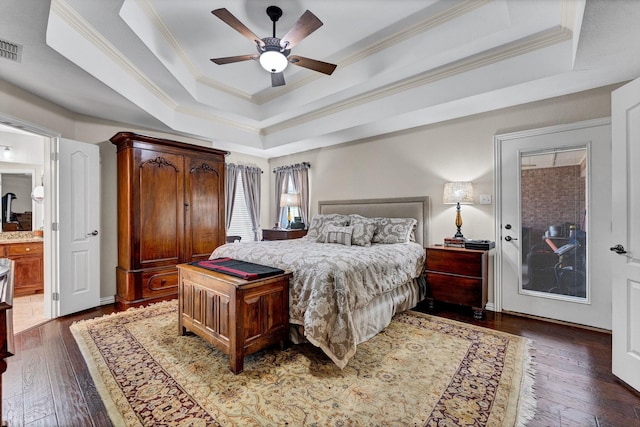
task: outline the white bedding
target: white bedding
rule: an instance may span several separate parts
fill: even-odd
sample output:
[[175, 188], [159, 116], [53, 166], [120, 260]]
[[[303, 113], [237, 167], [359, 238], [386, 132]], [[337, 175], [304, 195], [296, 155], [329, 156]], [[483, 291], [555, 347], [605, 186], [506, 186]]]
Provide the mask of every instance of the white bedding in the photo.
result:
[[[337, 244], [319, 243], [309, 238], [290, 240], [235, 243], [223, 245], [215, 250], [209, 258], [228, 257], [292, 271], [293, 275], [290, 287], [290, 323], [303, 326], [306, 339], [323, 350], [341, 369], [355, 353], [357, 344], [386, 327], [397, 308], [406, 309], [413, 307], [420, 296], [414, 284], [416, 278], [421, 276], [424, 266], [425, 251], [421, 245], [413, 242], [390, 244], [374, 244], [370, 247], [348, 246]], [[377, 318], [370, 318], [373, 311]]]

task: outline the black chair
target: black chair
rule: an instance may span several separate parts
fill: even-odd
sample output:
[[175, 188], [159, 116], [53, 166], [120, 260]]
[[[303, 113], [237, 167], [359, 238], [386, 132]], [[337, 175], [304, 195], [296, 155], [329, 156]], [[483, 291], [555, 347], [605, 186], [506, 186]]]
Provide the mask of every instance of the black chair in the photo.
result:
[[550, 288], [554, 287], [556, 283], [555, 267], [558, 262], [558, 257], [546, 243], [540, 243], [532, 246], [527, 256], [528, 273], [529, 281], [525, 289], [536, 290], [546, 292]]

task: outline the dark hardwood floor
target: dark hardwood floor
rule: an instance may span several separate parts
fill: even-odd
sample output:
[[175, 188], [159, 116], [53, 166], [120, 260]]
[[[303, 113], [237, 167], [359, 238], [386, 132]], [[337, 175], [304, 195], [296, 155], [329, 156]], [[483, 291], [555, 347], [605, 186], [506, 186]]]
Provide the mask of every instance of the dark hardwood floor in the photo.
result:
[[[485, 320], [474, 321], [470, 311], [452, 307], [436, 308], [433, 314], [523, 336], [533, 340], [536, 366], [535, 389], [537, 400], [537, 416], [528, 425], [532, 427], [557, 427], [572, 426], [617, 427], [640, 426], [640, 395], [619, 381], [611, 372], [611, 336], [605, 333], [506, 314], [488, 312]], [[110, 305], [55, 320], [16, 335], [16, 355], [7, 359], [8, 368], [3, 377], [3, 419], [11, 426], [112, 426], [95, 388], [81, 354], [68, 327], [75, 321], [99, 316], [117, 311], [114, 305]], [[421, 305], [416, 309], [427, 312], [426, 306]]]

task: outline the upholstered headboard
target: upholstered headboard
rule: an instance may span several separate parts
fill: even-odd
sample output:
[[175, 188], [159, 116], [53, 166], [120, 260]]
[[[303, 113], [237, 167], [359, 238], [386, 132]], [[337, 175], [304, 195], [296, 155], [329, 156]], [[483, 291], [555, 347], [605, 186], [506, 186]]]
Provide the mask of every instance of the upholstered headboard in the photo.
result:
[[418, 221], [416, 231], [416, 241], [426, 247], [429, 243], [428, 233], [430, 213], [430, 199], [427, 195], [422, 197], [393, 198], [385, 199], [339, 200], [327, 201], [318, 201], [318, 213], [323, 214], [339, 213], [340, 214], [358, 214], [367, 217], [413, 218]]

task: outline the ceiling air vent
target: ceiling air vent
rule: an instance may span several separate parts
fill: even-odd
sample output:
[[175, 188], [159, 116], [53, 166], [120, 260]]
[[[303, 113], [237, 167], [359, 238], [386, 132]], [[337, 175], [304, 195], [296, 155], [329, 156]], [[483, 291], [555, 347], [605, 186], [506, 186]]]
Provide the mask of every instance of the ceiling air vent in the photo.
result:
[[22, 50], [22, 46], [5, 40], [0, 39], [0, 58], [5, 58], [17, 62], [21, 62]]

